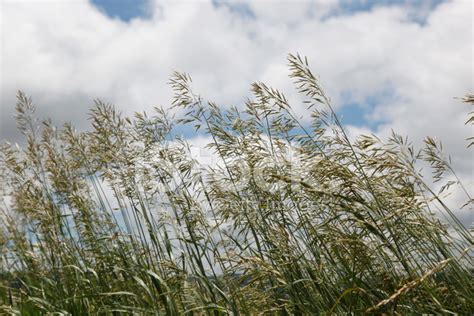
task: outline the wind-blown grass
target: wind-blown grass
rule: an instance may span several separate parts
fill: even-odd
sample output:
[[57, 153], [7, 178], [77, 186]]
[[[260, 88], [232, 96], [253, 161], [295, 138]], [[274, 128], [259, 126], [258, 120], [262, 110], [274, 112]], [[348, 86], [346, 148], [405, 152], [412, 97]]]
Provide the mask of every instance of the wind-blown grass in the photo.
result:
[[[124, 118], [110, 105], [97, 101], [90, 113], [91, 130], [77, 133], [70, 124], [57, 129], [49, 121], [37, 122], [32, 101], [20, 92], [17, 105], [17, 125], [27, 141], [23, 147], [6, 144], [2, 147], [0, 162], [3, 198], [0, 229], [0, 312], [20, 315], [57, 314], [213, 314], [352, 314], [375, 313], [400, 314], [468, 314], [474, 310], [473, 264], [472, 259], [473, 235], [427, 182], [419, 169], [418, 160], [431, 163], [436, 181], [445, 181], [445, 173], [454, 173], [436, 141], [428, 137], [425, 148], [417, 150], [404, 138], [394, 133], [386, 142], [371, 134], [351, 142], [318, 81], [311, 72], [305, 59], [290, 54], [288, 61], [297, 89], [305, 99], [312, 124], [300, 123], [283, 94], [261, 83], [252, 84], [253, 97], [242, 110], [232, 108], [225, 110], [195, 95], [190, 89], [190, 77], [176, 72], [170, 81], [175, 93], [173, 106], [181, 108], [182, 116], [176, 119], [158, 107], [152, 117], [138, 112], [134, 118]], [[193, 156], [186, 141], [175, 136], [176, 128], [188, 123], [211, 138], [209, 146], [220, 159], [215, 166], [202, 166]], [[465, 192], [466, 208], [473, 207], [469, 191], [458, 179], [442, 187], [456, 186]]]

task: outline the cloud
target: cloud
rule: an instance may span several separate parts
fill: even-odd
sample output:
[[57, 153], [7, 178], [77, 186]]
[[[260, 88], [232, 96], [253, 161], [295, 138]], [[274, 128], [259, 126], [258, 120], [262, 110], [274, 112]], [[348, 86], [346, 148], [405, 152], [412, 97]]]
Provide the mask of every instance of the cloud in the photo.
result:
[[16, 90], [20, 89], [33, 96], [41, 116], [51, 116], [57, 122], [72, 121], [81, 128], [86, 128], [85, 115], [95, 98], [111, 102], [128, 115], [134, 111], [149, 110], [156, 105], [169, 105], [173, 93], [166, 83], [173, 70], [187, 71], [193, 77], [195, 89], [206, 98], [225, 106], [242, 104], [249, 95], [249, 84], [254, 81], [263, 81], [287, 93], [299, 115], [306, 116], [306, 108], [297, 104], [300, 99], [293, 91], [285, 60], [287, 53], [295, 51], [307, 56], [315, 73], [319, 75], [336, 108], [340, 110], [350, 105], [364, 112], [351, 132], [369, 130], [387, 136], [392, 128], [419, 143], [426, 135], [432, 135], [444, 142], [463, 178], [472, 183], [472, 152], [465, 151], [465, 140], [473, 130], [462, 126], [469, 108], [453, 98], [473, 91], [472, 30], [472, 9], [469, 1], [426, 2], [420, 7], [407, 4], [375, 5], [371, 2], [360, 1], [351, 7], [345, 1], [277, 2], [244, 2], [238, 6], [230, 2], [209, 1], [196, 3], [177, 1], [150, 1], [151, 12], [147, 18], [136, 18], [127, 22], [109, 18], [87, 0], [58, 2], [1, 1], [1, 55], [0, 138], [15, 138], [12, 119]]

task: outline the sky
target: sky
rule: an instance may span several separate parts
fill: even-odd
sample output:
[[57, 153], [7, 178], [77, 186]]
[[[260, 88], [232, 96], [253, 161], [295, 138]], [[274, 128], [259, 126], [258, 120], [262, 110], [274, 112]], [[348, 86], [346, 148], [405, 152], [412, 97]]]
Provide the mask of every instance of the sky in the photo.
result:
[[473, 91], [473, 2], [469, 0], [379, 0], [246, 1], [234, 2], [218, 0], [194, 1], [128, 0], [0, 0], [0, 139], [19, 141], [13, 118], [16, 92], [20, 89], [32, 97], [41, 117], [51, 117], [58, 125], [68, 120], [81, 129], [87, 129], [87, 113], [96, 98], [112, 103], [127, 116], [136, 111], [150, 110], [157, 105], [169, 107], [173, 93], [167, 82], [174, 70], [188, 72], [193, 79], [193, 89], [207, 100], [214, 101], [222, 107], [241, 106], [250, 96], [250, 83], [262, 81], [284, 92], [303, 121], [309, 118], [288, 76], [287, 54], [296, 52], [308, 57], [313, 72], [318, 75], [349, 133], [354, 136], [360, 133], [375, 133], [383, 138], [388, 136], [392, 129], [419, 144], [428, 134], [442, 141], [462, 177], [473, 184], [473, 150], [466, 150], [466, 138], [473, 135], [472, 127], [463, 126], [471, 107], [455, 99]]

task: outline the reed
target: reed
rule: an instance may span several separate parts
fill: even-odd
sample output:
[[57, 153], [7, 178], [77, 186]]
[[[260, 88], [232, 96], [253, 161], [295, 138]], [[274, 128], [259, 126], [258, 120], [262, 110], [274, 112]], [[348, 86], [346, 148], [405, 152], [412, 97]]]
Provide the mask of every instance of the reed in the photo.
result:
[[[309, 68], [307, 60], [292, 54], [288, 59], [291, 76], [307, 107], [310, 123], [298, 119], [284, 94], [261, 83], [252, 84], [252, 96], [242, 109], [225, 109], [203, 99], [190, 89], [190, 76], [174, 73], [169, 83], [175, 93], [172, 107], [180, 108], [178, 118], [158, 107], [152, 115], [137, 112], [133, 118], [125, 118], [110, 105], [97, 100], [89, 116], [92, 128], [80, 133], [68, 124], [58, 128], [49, 121], [37, 121], [32, 100], [22, 92], [18, 92], [17, 123], [26, 140], [22, 146], [6, 143], [1, 147], [0, 163], [2, 199], [0, 229], [0, 313], [23, 315], [54, 314], [74, 315], [91, 314], [241, 315], [268, 314], [326, 315], [333, 314], [469, 314], [474, 310], [473, 255], [473, 231], [463, 225], [419, 169], [421, 161], [432, 165], [434, 179], [446, 182], [442, 190], [457, 189], [464, 191], [467, 209], [474, 201], [443, 154], [440, 144], [428, 137], [423, 148], [417, 149], [405, 138], [394, 133], [386, 142], [373, 135], [362, 135], [355, 141], [351, 141], [320, 84]], [[186, 140], [178, 136], [184, 125], [190, 125], [210, 140], [208, 146], [216, 155], [217, 163], [207, 167], [194, 157]], [[456, 181], [447, 181], [447, 173], [454, 174]], [[463, 101], [473, 103], [472, 95]]]

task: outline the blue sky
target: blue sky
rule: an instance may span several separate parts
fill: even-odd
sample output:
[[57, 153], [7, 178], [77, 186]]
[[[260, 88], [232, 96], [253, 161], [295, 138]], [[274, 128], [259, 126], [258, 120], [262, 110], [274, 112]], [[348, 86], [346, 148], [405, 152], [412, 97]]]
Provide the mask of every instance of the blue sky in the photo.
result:
[[145, 18], [150, 14], [147, 10], [147, 0], [91, 0], [92, 3], [107, 15], [110, 17], [115, 18], [115, 17], [127, 22], [134, 18]]

